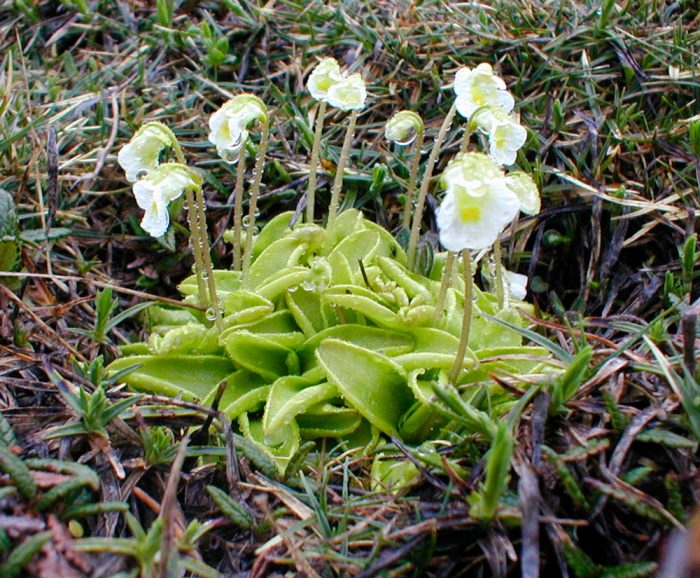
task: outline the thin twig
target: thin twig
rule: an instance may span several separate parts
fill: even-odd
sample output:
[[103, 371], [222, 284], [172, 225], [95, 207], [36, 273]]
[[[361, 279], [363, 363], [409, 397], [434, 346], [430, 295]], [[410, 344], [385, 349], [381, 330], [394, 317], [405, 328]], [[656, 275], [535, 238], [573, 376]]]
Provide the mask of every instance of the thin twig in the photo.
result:
[[138, 297], [143, 299], [165, 303], [176, 306], [192, 309], [199, 311], [205, 311], [205, 307], [166, 297], [154, 295], [108, 283], [76, 276], [66, 275], [56, 275], [20, 272], [3, 272], [2, 277], [33, 278], [47, 279], [55, 281], [72, 281], [95, 285], [97, 287], [105, 289], [108, 288], [118, 292]]
[[79, 360], [83, 362], [89, 361], [69, 344], [54, 330], [32, 311], [32, 309], [28, 306], [9, 289], [0, 283], [0, 290], [4, 293], [21, 308], [40, 326], [49, 334], [54, 338], [65, 348]]

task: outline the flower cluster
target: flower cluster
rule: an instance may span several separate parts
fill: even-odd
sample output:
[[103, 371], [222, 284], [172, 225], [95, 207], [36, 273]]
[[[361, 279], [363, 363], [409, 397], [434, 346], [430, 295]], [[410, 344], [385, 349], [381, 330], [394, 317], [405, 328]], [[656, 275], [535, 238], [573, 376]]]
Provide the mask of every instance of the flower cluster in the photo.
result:
[[488, 136], [489, 144], [488, 156], [481, 153], [462, 153], [449, 163], [442, 175], [441, 181], [446, 193], [437, 215], [441, 244], [450, 251], [485, 249], [494, 244], [502, 230], [521, 211], [529, 215], [536, 214], [540, 208], [539, 192], [532, 178], [524, 172], [516, 172], [506, 175], [501, 167], [515, 162], [517, 150], [525, 143], [527, 132], [511, 115], [515, 100], [506, 89], [504, 81], [493, 74], [491, 66], [484, 63], [473, 69], [463, 68], [457, 72], [455, 86], [457, 110]]
[[133, 190], [138, 206], [145, 211], [140, 225], [147, 233], [156, 238], [164, 235], [167, 230], [170, 220], [168, 209], [170, 203], [180, 197], [188, 188], [193, 190], [201, 186], [201, 177], [181, 162], [161, 162], [168, 151], [174, 149], [179, 150], [179, 145], [171, 130], [159, 123], [153, 122], [144, 125], [120, 151], [118, 155], [118, 162], [125, 171], [127, 179], [133, 183]]
[[514, 98], [507, 90], [504, 81], [493, 73], [492, 67], [485, 62], [472, 69], [466, 67], [460, 68], [456, 74], [454, 85], [456, 97], [456, 106], [459, 113], [470, 121], [477, 128], [488, 135], [489, 145], [489, 155], [498, 165], [512, 165], [515, 161], [517, 152], [525, 143], [528, 134], [511, 113], [514, 107]]
[[307, 87], [312, 96], [317, 100], [325, 102], [334, 107], [345, 111], [358, 110], [364, 108], [367, 95], [365, 84], [360, 74], [356, 73], [349, 75], [341, 73], [339, 63], [333, 58], [324, 58], [313, 70], [308, 80]]

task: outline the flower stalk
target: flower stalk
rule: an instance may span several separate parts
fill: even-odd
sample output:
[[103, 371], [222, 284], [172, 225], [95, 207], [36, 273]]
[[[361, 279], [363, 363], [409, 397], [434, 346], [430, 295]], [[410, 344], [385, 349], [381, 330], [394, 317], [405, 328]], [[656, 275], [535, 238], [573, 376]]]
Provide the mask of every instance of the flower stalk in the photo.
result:
[[199, 235], [198, 215], [195, 209], [195, 203], [193, 191], [187, 188], [185, 195], [187, 206], [187, 216], [190, 233], [190, 244], [193, 253], [195, 264], [195, 276], [197, 280], [198, 292], [200, 305], [206, 308], [209, 306], [209, 300], [207, 294], [207, 288], [205, 282], [203, 273], [204, 269], [204, 262], [202, 254], [202, 248]]
[[502, 252], [499, 238], [497, 239], [493, 246], [493, 252], [495, 264], [495, 284], [497, 301], [497, 305], [499, 310], [504, 307], [504, 279], [502, 261]]
[[234, 191], [234, 217], [233, 240], [233, 270], [237, 271], [241, 269], [241, 259], [242, 255], [241, 240], [244, 186], [246, 165], [246, 147], [242, 146], [238, 152], [238, 158], [236, 176], [236, 181]]
[[[213, 308], [214, 312], [213, 318], [219, 331], [223, 330], [221, 311], [219, 305], [210, 253], [207, 230], [205, 211], [205, 203], [201, 186], [194, 187], [194, 194], [188, 186], [185, 192], [188, 209], [188, 222], [190, 229], [190, 243], [192, 247], [195, 261], [195, 274], [197, 278], [198, 289], [201, 305], [207, 307], [207, 311]], [[186, 161], [181, 147], [173, 133], [173, 148], [177, 161], [184, 165]], [[209, 293], [207, 298], [207, 288]]]
[[404, 209], [403, 220], [402, 224], [403, 228], [408, 230], [411, 225], [411, 221], [413, 197], [415, 190], [417, 175], [420, 164], [421, 153], [424, 141], [424, 131], [421, 127], [416, 136], [412, 150], [413, 155], [412, 159]]
[[253, 183], [251, 187], [249, 202], [248, 222], [245, 239], [245, 243], [242, 268], [242, 278], [245, 280], [251, 264], [253, 235], [257, 210], [257, 202], [259, 195], [261, 181], [265, 160], [269, 137], [269, 120], [267, 116], [263, 122], [263, 126], [254, 171]]
[[203, 261], [203, 274], [207, 282], [209, 294], [209, 300], [207, 312], [207, 317], [215, 322], [218, 331], [223, 331], [223, 326], [221, 310], [219, 303], [211, 258], [206, 226], [205, 207], [205, 203], [201, 187], [195, 188], [195, 205], [197, 213], [197, 217]]
[[307, 190], [306, 221], [312, 224], [314, 220], [315, 200], [315, 196], [320, 149], [320, 145], [327, 105], [326, 101], [322, 99], [318, 108], [315, 126], [314, 139], [312, 149], [309, 171], [309, 178]]
[[333, 186], [326, 229], [329, 243], [333, 243], [335, 222], [338, 210], [340, 194], [342, 187], [345, 167], [353, 137], [358, 114], [358, 110], [352, 110], [341, 151]]
[[443, 142], [451, 125], [456, 112], [456, 100], [448, 112], [439, 131], [428, 159], [423, 175], [410, 235], [408, 251], [408, 265], [409, 269], [413, 269], [415, 262], [416, 253], [423, 213], [426, 199], [433, 171]]
[[461, 330], [460, 339], [454, 363], [449, 375], [449, 382], [455, 386], [463, 366], [469, 339], [473, 307], [473, 282], [471, 268], [471, 255], [469, 249], [464, 249], [462, 252], [464, 283], [465, 287], [464, 292], [464, 302], [462, 326]]
[[[195, 274], [197, 281], [200, 305], [207, 308], [211, 305], [212, 299], [216, 299], [215, 284], [212, 298], [211, 284], [209, 287], [209, 294], [207, 297], [207, 288], [204, 278], [211, 277], [213, 283], [213, 272], [210, 260], [208, 270], [204, 256], [205, 248], [208, 252], [208, 243], [206, 239], [206, 221], [200, 222], [200, 213], [197, 207], [198, 201], [191, 189], [187, 188], [185, 192], [188, 212], [188, 223], [190, 231], [190, 245], [192, 249], [195, 262]], [[180, 144], [172, 132], [173, 148], [177, 161], [182, 164], [186, 164], [186, 160]], [[199, 194], [201, 197], [201, 187], [197, 187]], [[205, 211], [202, 207], [202, 216]]]
[[440, 289], [435, 307], [435, 311], [433, 321], [433, 325], [437, 327], [443, 314], [443, 310], [447, 292], [452, 283], [452, 279], [455, 259], [455, 253], [448, 250], [445, 263], [443, 270]]

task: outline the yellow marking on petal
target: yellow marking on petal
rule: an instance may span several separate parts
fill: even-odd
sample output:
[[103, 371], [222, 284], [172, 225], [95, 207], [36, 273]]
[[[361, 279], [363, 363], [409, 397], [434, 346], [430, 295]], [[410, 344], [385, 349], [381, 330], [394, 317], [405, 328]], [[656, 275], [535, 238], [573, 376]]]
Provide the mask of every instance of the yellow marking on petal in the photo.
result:
[[459, 210], [460, 217], [463, 222], [469, 223], [478, 221], [480, 218], [480, 209], [477, 207], [461, 207]]

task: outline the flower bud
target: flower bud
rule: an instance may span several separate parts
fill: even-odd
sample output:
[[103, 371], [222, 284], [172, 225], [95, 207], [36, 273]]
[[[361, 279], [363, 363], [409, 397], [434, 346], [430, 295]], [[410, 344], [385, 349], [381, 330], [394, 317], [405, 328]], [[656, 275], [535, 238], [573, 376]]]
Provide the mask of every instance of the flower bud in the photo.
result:
[[418, 134], [423, 132], [424, 126], [422, 119], [417, 113], [408, 110], [404, 110], [395, 114], [387, 123], [385, 127], [385, 137], [391, 141], [398, 145], [409, 145], [415, 140]]

